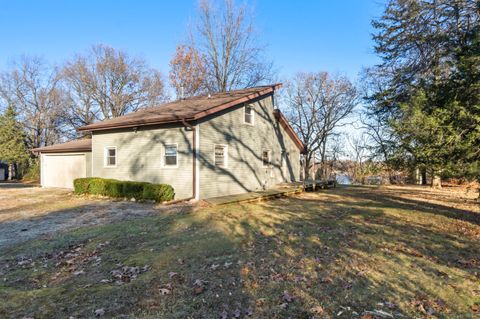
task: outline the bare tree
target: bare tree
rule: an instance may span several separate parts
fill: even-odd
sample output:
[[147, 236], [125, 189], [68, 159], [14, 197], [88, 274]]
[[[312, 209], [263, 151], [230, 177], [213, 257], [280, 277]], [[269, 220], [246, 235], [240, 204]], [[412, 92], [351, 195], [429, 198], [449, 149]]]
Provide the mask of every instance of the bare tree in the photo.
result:
[[42, 59], [34, 57], [23, 57], [12, 64], [12, 69], [1, 74], [0, 79], [0, 104], [7, 105], [9, 104], [15, 107], [19, 114], [18, 118], [23, 123], [26, 130], [27, 147], [32, 148], [48, 145], [58, 142], [61, 138], [64, 125], [61, 115], [62, 106], [65, 100], [64, 92], [59, 88], [57, 73], [55, 69], [47, 67], [45, 63]]
[[93, 83], [86, 59], [78, 57], [75, 62], [66, 64], [62, 70], [60, 76], [62, 85], [65, 89], [67, 97], [65, 103], [62, 114], [71, 129], [67, 134], [71, 137], [76, 136], [76, 128], [93, 123], [97, 119], [99, 118], [100, 110], [95, 103], [92, 92], [91, 91], [86, 83]]
[[356, 88], [347, 78], [340, 76], [331, 76], [325, 72], [317, 73], [299, 73], [290, 81], [287, 84], [286, 94], [287, 114], [294, 128], [304, 144], [306, 148], [305, 163], [305, 176], [309, 177], [308, 173], [313, 160], [317, 157], [322, 162], [322, 166], [325, 166], [327, 146], [329, 139], [336, 131], [340, 127], [346, 124], [345, 120], [353, 111], [358, 101], [358, 94]]
[[[209, 92], [223, 92], [235, 89], [249, 87], [271, 80], [273, 72], [272, 68], [273, 64], [264, 57], [264, 50], [255, 35], [251, 17], [248, 13], [246, 5], [236, 6], [233, 0], [225, 0], [220, 6], [216, 7], [207, 0], [202, 0], [200, 4], [198, 21], [190, 31], [190, 36], [188, 47], [197, 59], [193, 60], [195, 70], [202, 70], [203, 74], [202, 78], [204, 82], [202, 86]], [[182, 83], [182, 76], [174, 70], [173, 83]], [[179, 68], [189, 69], [191, 61], [187, 59], [182, 62], [187, 65]]]
[[368, 144], [368, 148], [372, 158], [384, 163], [385, 169], [388, 174], [390, 182], [393, 182], [393, 167], [395, 163], [395, 153], [397, 148], [398, 142], [396, 138], [390, 122], [392, 120], [393, 112], [385, 112], [378, 106], [381, 104], [386, 106], [391, 102], [385, 97], [375, 93], [384, 91], [389, 82], [386, 79], [388, 71], [380, 68], [367, 68], [362, 71], [362, 75], [361, 86], [364, 105], [359, 116], [360, 120], [360, 125], [355, 128], [363, 130], [366, 136]]
[[177, 97], [184, 97], [196, 95], [206, 90], [205, 83], [206, 79], [205, 75], [206, 73], [202, 58], [195, 48], [184, 45], [178, 45], [175, 54], [170, 62], [170, 71], [169, 76], [171, 85], [175, 88]]
[[352, 161], [352, 170], [351, 175], [353, 181], [358, 183], [365, 184], [365, 162], [367, 161], [369, 153], [368, 152], [368, 145], [366, 136], [367, 135], [363, 134], [358, 137], [353, 135], [349, 136], [348, 141], [350, 146], [349, 149], [349, 156]]
[[66, 113], [72, 126], [76, 127], [90, 123], [96, 119], [106, 119], [120, 116], [139, 109], [154, 106], [166, 100], [164, 85], [160, 72], [147, 66], [144, 60], [131, 57], [126, 53], [104, 45], [97, 45], [86, 55], [78, 55], [71, 61], [66, 63], [62, 71], [62, 82], [68, 91], [69, 104]]

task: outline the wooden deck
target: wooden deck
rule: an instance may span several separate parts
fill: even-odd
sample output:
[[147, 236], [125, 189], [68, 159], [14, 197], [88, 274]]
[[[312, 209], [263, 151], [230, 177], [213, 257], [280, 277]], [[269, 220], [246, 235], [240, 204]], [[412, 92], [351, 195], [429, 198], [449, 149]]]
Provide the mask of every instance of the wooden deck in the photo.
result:
[[251, 192], [242, 194], [222, 196], [208, 199], [204, 200], [208, 203], [214, 205], [222, 205], [234, 203], [260, 201], [287, 196], [294, 194], [300, 193], [304, 190], [301, 186], [293, 185], [289, 185], [291, 186], [280, 187], [262, 191]]
[[249, 202], [260, 201], [287, 196], [305, 191], [313, 191], [321, 189], [326, 189], [336, 187], [336, 183], [330, 181], [318, 180], [309, 180], [304, 182], [286, 183], [280, 184], [273, 188], [263, 191], [257, 191], [234, 195], [230, 195], [211, 198], [204, 200], [211, 205], [223, 205], [232, 203]]

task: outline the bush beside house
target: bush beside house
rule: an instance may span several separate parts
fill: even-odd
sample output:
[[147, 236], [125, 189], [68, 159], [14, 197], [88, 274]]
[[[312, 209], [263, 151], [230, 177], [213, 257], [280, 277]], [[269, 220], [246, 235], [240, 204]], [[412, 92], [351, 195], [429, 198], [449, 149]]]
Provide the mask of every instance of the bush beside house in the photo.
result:
[[137, 200], [154, 200], [157, 202], [169, 201], [174, 199], [174, 190], [172, 186], [165, 184], [154, 184], [146, 182], [123, 181], [112, 179], [108, 179], [92, 177], [88, 178], [79, 178], [74, 180], [74, 192], [77, 194], [89, 194], [106, 196], [118, 198], [124, 197], [129, 198], [134, 198]]

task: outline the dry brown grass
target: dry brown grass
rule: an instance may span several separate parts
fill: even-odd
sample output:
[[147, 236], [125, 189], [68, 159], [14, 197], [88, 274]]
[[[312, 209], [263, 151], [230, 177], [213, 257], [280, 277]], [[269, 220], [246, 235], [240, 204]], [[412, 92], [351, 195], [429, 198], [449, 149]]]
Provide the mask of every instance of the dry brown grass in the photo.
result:
[[94, 316], [95, 310], [104, 309], [103, 317], [146, 318], [359, 318], [379, 318], [390, 315], [396, 318], [478, 318], [480, 303], [480, 217], [475, 202], [458, 194], [454, 198], [447, 192], [414, 187], [348, 187], [259, 203], [239, 204], [205, 208], [195, 211], [187, 208], [180, 211], [99, 226], [82, 228], [52, 239], [33, 241], [8, 249], [0, 259], [0, 317], [24, 317], [45, 318], [73, 316], [79, 318]]

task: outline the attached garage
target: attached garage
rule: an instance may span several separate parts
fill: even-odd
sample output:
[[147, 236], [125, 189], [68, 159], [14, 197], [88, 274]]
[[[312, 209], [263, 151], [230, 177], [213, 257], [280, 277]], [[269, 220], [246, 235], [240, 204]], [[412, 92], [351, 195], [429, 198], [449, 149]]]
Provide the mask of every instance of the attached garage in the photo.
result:
[[91, 139], [85, 139], [34, 149], [33, 151], [40, 155], [41, 183], [42, 187], [73, 188], [73, 179], [91, 176]]

